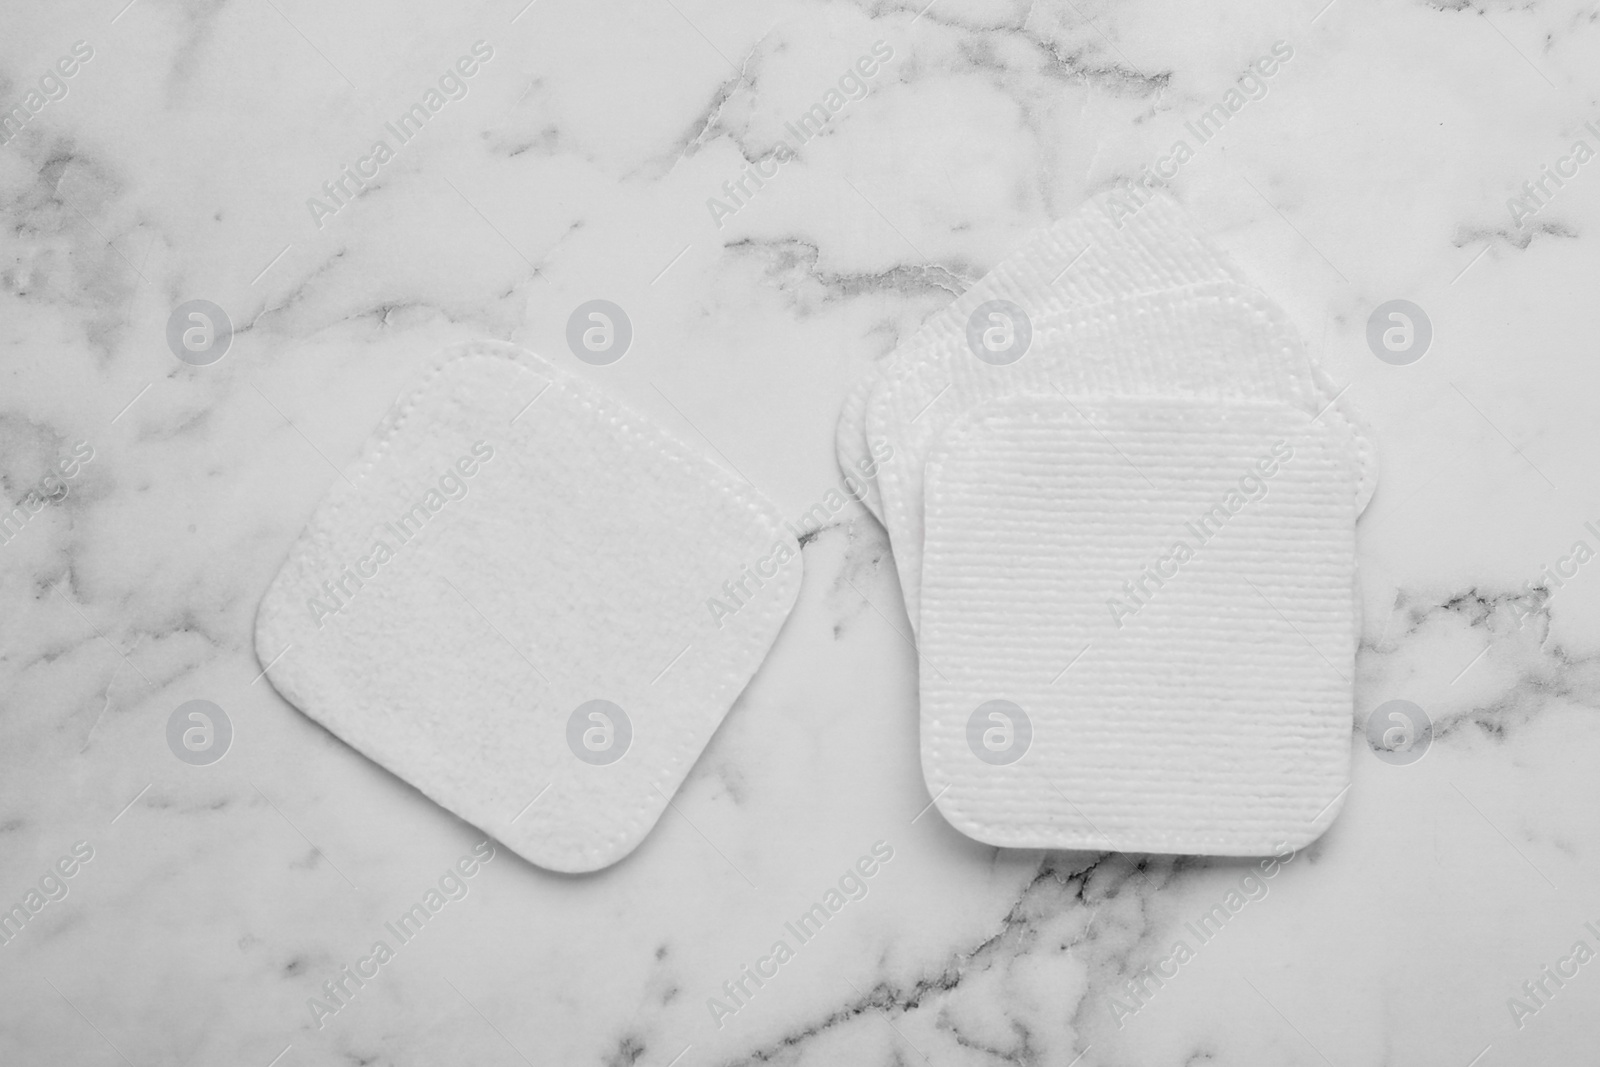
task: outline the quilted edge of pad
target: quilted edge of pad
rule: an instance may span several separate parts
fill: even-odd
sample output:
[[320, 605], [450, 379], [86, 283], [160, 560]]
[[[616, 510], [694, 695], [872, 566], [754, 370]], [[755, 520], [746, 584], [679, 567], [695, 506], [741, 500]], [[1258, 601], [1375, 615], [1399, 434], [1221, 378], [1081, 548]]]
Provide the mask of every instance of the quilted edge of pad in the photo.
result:
[[[711, 461], [673, 436], [655, 422], [590, 382], [556, 367], [535, 353], [509, 342], [479, 340], [450, 345], [427, 361], [417, 384], [398, 397], [364, 443], [360, 457], [350, 467], [349, 481], [357, 484], [386, 453], [393, 438], [404, 428], [414, 410], [448, 368], [462, 360], [497, 357], [550, 379], [551, 387], [571, 390], [604, 414], [615, 432], [626, 433], [667, 452], [678, 465]], [[272, 685], [296, 710], [332, 733], [353, 750], [392, 773], [455, 817], [477, 824], [398, 771], [369, 755], [361, 746], [342, 735], [307, 706], [291, 675], [276, 677], [281, 665], [272, 664], [282, 645], [270, 636], [294, 608], [278, 590], [290, 563], [313, 533], [333, 527], [346, 501], [355, 499], [356, 490], [335, 479], [303, 525], [258, 605], [253, 642], [256, 655]], [[487, 827], [478, 827], [532, 864], [563, 873], [585, 873], [608, 867], [632, 853], [660, 820], [671, 800], [655, 805], [648, 796], [634, 808], [623, 828], [611, 841], [584, 852], [585, 865], [553, 863], [512, 844]], [[682, 740], [672, 750], [657, 786], [670, 782], [672, 797], [764, 661], [765, 655], [746, 676], [725, 675], [707, 698], [723, 710], [700, 748], [690, 753]], [[777, 598], [770, 598], [753, 619], [749, 632], [769, 635], [762, 641], [769, 653], [800, 592], [802, 568], [782, 568]], [[746, 489], [730, 477], [719, 486], [725, 494], [749, 494], [749, 507], [775, 538], [788, 537], [776, 507], [753, 487]]]
[[[1353, 778], [1352, 760], [1345, 759], [1341, 786], [1330, 803], [1307, 824], [1301, 834], [1253, 850], [1224, 844], [1205, 852], [1174, 848], [1171, 835], [1157, 835], [1130, 843], [1127, 848], [1109, 848], [1114, 852], [1233, 857], [1263, 856], [1284, 845], [1299, 850], [1318, 840], [1333, 825], [1345, 805]], [[919, 710], [919, 762], [924, 784], [944, 820], [954, 829], [973, 840], [998, 848], [1104, 851], [1111, 845], [1104, 835], [1093, 831], [1080, 837], [1035, 841], [996, 840], [990, 823], [979, 822], [946, 808], [943, 798], [947, 789], [935, 790], [928, 778], [928, 750], [923, 741], [924, 721]], [[966, 410], [941, 434], [930, 450], [925, 468], [936, 469], [948, 459], [952, 444], [957, 438], [983, 429], [989, 408], [1025, 400], [1046, 401], [1057, 399], [1052, 394], [1016, 393], [991, 398]], [[1129, 401], [1199, 405], [1202, 401], [1196, 398], [1148, 398], [1110, 395], [1080, 398], [1086, 403]], [[1360, 642], [1361, 602], [1358, 589], [1352, 589], [1351, 645], [1352, 664]], [[1277, 409], [1300, 412], [1283, 401], [1227, 400], [1225, 406], [1262, 410]], [[1359, 571], [1356, 561], [1352, 559], [1352, 576], [1359, 585]], [[1352, 518], [1358, 518], [1362, 506], [1357, 502]]]

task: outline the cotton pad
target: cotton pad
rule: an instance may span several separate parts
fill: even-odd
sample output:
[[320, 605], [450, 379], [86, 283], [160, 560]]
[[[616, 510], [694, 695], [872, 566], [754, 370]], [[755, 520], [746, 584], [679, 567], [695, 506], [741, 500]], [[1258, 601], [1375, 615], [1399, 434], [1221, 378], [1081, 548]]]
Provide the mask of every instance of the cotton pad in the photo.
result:
[[951, 421], [926, 463], [926, 550], [922, 570], [921, 755], [927, 786], [951, 825], [979, 841], [1005, 847], [1254, 855], [1306, 844], [1333, 820], [1348, 780], [1353, 679], [1355, 474], [1344, 433], [1292, 404], [1271, 401], [1008, 394], [991, 398]]
[[[896, 379], [903, 369], [928, 359], [943, 338], [965, 337], [966, 326], [979, 306], [999, 299], [1022, 300], [1048, 310], [1081, 308], [1119, 297], [1203, 282], [1237, 279], [1236, 270], [1210, 245], [1168, 197], [1153, 199], [1140, 214], [1114, 225], [1112, 208], [1104, 196], [1087, 201], [1078, 211], [1050, 227], [1035, 230], [976, 284], [931, 318], [887, 358], [866, 371], [845, 399], [836, 430], [836, 450], [841, 471], [851, 474], [869, 454], [866, 425], [867, 400], [880, 381]], [[873, 484], [864, 502], [881, 519], [881, 500]]]
[[566, 873], [599, 869], [627, 855], [647, 833], [768, 651], [793, 603], [802, 576], [799, 549], [771, 505], [745, 483], [587, 383], [509, 344], [478, 343], [449, 350], [388, 416], [348, 475], [333, 484], [264, 597], [257, 620], [256, 649], [273, 684], [287, 699], [346, 742], [537, 865]]
[[[1149, 293], [1038, 317], [1030, 353], [1013, 364], [995, 366], [975, 358], [963, 339], [934, 346], [926, 360], [902, 367], [896, 379], [886, 379], [874, 390], [868, 408], [869, 435], [886, 438], [901, 461], [881, 471], [878, 485], [911, 620], [919, 620], [923, 507], [921, 467], [944, 429], [971, 407], [993, 397], [1020, 393], [1230, 400], [1262, 400], [1286, 403], [1312, 417], [1320, 414], [1343, 440], [1353, 476], [1360, 478], [1368, 457], [1354, 427], [1317, 381], [1296, 332], [1263, 296], [1235, 282], [1223, 281]], [[1352, 481], [1352, 493], [1369, 496], [1371, 486]]]
[[[1357, 496], [1363, 507], [1377, 483], [1374, 454], [1345, 404], [1307, 356], [1298, 334], [1271, 302], [1241, 281], [1236, 269], [1203, 237], [1181, 207], [1159, 194], [1130, 219], [1122, 217], [1101, 198], [1031, 238], [972, 289], [933, 319], [874, 373], [859, 434], [854, 428], [855, 406], [847, 402], [838, 433], [839, 441], [880, 440], [898, 457], [877, 485], [911, 624], [919, 626], [922, 530], [922, 465], [939, 434], [949, 422], [986, 397], [1014, 392], [1049, 392], [1062, 387], [1075, 394], [1276, 399], [1325, 416], [1348, 441], [1349, 456], [1358, 469]], [[970, 330], [981, 308], [1008, 305], [1028, 330], [1028, 348], [1012, 362], [996, 364], [977, 357]], [[841, 466], [851, 448], [840, 445]]]

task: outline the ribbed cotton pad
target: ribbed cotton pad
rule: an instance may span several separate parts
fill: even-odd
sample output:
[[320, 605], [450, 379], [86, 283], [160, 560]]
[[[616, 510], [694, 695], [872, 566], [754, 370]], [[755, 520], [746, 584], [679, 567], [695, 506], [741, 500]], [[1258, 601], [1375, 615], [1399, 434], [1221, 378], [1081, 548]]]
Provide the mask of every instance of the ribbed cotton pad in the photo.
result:
[[479, 343], [446, 352], [369, 441], [357, 466], [331, 486], [260, 605], [256, 650], [276, 688], [311, 718], [439, 803], [540, 866], [568, 873], [598, 869], [626, 856], [648, 832], [771, 646], [800, 588], [799, 550], [772, 507], [745, 483], [582, 380], [508, 344]]
[[1250, 856], [1306, 844], [1333, 820], [1348, 780], [1354, 655], [1354, 471], [1342, 433], [1285, 403], [1010, 395], [984, 402], [949, 427], [927, 462], [921, 682], [922, 761], [927, 785], [945, 817], [964, 834], [996, 846]]
[[[865, 412], [869, 398], [880, 382], [897, 378], [904, 368], [932, 358], [941, 342], [954, 338], [964, 344], [968, 319], [980, 305], [996, 299], [1020, 300], [1044, 316], [1138, 294], [1205, 282], [1238, 280], [1237, 271], [1211, 246], [1170, 198], [1157, 196], [1133, 217], [1116, 226], [1106, 195], [1086, 201], [1078, 210], [1049, 227], [1035, 230], [977, 283], [926, 322], [887, 358], [869, 369], [847, 395], [836, 429], [836, 451], [841, 471], [851, 474], [869, 453]], [[870, 485], [864, 502], [881, 521], [885, 515], [876, 484]]]
[[943, 430], [974, 405], [997, 396], [1024, 393], [1275, 401], [1290, 404], [1311, 417], [1319, 414], [1342, 439], [1355, 482], [1351, 488], [1363, 505], [1375, 484], [1369, 447], [1339, 406], [1326, 395], [1296, 333], [1275, 306], [1257, 292], [1230, 280], [1197, 284], [1036, 316], [1031, 350], [1016, 363], [998, 366], [976, 359], [963, 338], [944, 337], [920, 361], [902, 366], [873, 391], [868, 407], [868, 434], [888, 440], [898, 460], [880, 471], [879, 488], [909, 617], [919, 629], [923, 533], [923, 464]]

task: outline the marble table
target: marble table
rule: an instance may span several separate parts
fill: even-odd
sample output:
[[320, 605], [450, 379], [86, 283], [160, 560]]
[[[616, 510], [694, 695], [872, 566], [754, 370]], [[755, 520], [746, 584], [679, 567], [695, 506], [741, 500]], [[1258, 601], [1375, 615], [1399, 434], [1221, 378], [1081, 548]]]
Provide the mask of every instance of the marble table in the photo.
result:
[[[0, 475], [13, 513], [0, 548], [0, 905], [28, 913], [0, 946], [0, 1062], [8, 1065], [669, 1064], [1500, 1065], [1579, 1063], [1600, 1033], [1600, 720], [1600, 476], [1595, 472], [1600, 198], [1600, 24], [1580, 3], [1044, 3], [641, 0], [359, 4], [18, 0], [0, 35]], [[853, 503], [805, 545], [801, 599], [775, 647], [643, 847], [601, 874], [563, 877], [525, 864], [310, 722], [274, 692], [251, 645], [255, 606], [309, 512], [421, 364], [447, 343], [502, 338], [563, 360], [744, 474], [793, 517], [838, 487], [832, 425], [847, 386], [1034, 229], [1149, 168], [1300, 326], [1313, 353], [1374, 427], [1383, 479], [1358, 534], [1363, 621], [1352, 712], [1353, 785], [1330, 832], [1284, 862], [997, 850], [963, 838], [930, 809], [917, 758], [916, 661], [884, 531]], [[625, 360], [589, 368], [565, 352], [567, 315], [601, 297], [627, 310], [635, 335]], [[191, 699], [223, 707], [233, 728], [227, 757], [205, 766], [174, 758], [168, 718]], [[1385, 362], [1367, 342], [1373, 310], [1403, 298], [1424, 311], [1432, 337], [1420, 361]], [[1411, 763], [1380, 760], [1366, 738], [1368, 716], [1394, 699], [1423, 709], [1432, 744]], [[770, 952], [792, 921], [877, 848], [868, 889], [779, 963]], [[234, 333], [221, 360], [175, 359], [168, 328], [191, 300], [221, 309]], [[493, 854], [424, 928], [402, 942], [385, 931], [473, 849]], [[1226, 123], [1194, 125], [1234, 89]], [[1277, 54], [1272, 76], [1246, 79], [1257, 58]]]

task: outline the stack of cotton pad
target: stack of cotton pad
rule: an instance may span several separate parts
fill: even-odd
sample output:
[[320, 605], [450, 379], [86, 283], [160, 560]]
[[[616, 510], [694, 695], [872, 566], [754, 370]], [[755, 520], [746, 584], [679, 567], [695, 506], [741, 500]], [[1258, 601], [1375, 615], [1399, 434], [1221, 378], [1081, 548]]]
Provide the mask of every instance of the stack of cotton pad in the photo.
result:
[[332, 484], [258, 610], [256, 648], [274, 686], [313, 719], [441, 804], [540, 866], [567, 872], [594, 870], [626, 856], [647, 833], [762, 660], [794, 602], [800, 579], [799, 549], [771, 506], [744, 483], [585, 382], [507, 344], [466, 345], [446, 353], [383, 423], [348, 476]]
[[1243, 281], [1173, 202], [1159, 195], [1130, 213], [1124, 201], [1096, 201], [1030, 240], [887, 359], [847, 400], [837, 436], [840, 467], [855, 473], [863, 456], [893, 448], [866, 500], [888, 529], [910, 619], [919, 634], [923, 768], [927, 785], [947, 819], [974, 839], [1002, 846], [1255, 855], [1313, 840], [1335, 817], [1348, 777], [1355, 625], [1353, 525], [1376, 483], [1372, 451], [1278, 309]]

